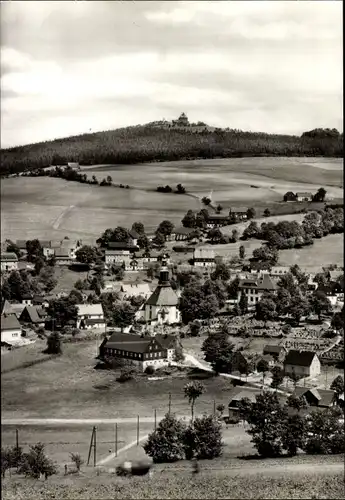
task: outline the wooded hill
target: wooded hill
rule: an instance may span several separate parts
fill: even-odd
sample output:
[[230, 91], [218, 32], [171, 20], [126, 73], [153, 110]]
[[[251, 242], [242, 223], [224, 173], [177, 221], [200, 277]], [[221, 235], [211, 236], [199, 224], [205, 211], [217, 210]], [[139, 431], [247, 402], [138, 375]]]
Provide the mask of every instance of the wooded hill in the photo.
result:
[[118, 129], [110, 131], [87, 134], [1, 150], [1, 168], [0, 172], [2, 176], [54, 165], [63, 165], [69, 162], [78, 162], [82, 165], [103, 164], [130, 164], [157, 161], [169, 161], [202, 158], [230, 158], [264, 156], [312, 156], [343, 157], [343, 135], [335, 129], [316, 129], [303, 133], [301, 137], [295, 136], [248, 132], [226, 129], [204, 130], [195, 134], [192, 128], [183, 130], [165, 129], [149, 124]]

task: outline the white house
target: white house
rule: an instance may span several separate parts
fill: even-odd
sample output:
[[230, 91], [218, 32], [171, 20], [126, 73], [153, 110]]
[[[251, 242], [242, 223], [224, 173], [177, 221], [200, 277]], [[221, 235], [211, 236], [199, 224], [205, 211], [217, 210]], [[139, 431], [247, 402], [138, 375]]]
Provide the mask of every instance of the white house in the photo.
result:
[[159, 324], [173, 324], [180, 323], [181, 319], [179, 308], [178, 310], [179, 299], [176, 293], [172, 288], [169, 281], [169, 273], [164, 261], [160, 273], [160, 280], [155, 290], [146, 302], [144, 307], [140, 312], [139, 319], [143, 320], [146, 322], [156, 322]]
[[296, 193], [296, 198], [298, 202], [309, 202], [313, 200], [313, 194], [308, 192], [298, 192], [300, 193]]
[[248, 302], [248, 308], [253, 308], [256, 304], [260, 300], [263, 293], [267, 291], [274, 292], [277, 288], [276, 284], [272, 280], [268, 274], [261, 274], [257, 279], [253, 278], [248, 278], [240, 281], [239, 285], [238, 296], [238, 302], [239, 304], [242, 293], [246, 295]]
[[1, 319], [1, 342], [5, 342], [10, 344], [14, 343], [20, 339], [22, 332], [22, 328], [17, 318], [14, 314], [12, 314], [7, 316], [2, 314]]
[[1, 271], [9, 271], [18, 270], [18, 258], [16, 254], [12, 252], [3, 252], [5, 253], [1, 253]]
[[215, 255], [213, 249], [201, 248], [195, 248], [194, 252], [193, 259], [194, 266], [201, 267], [214, 267], [216, 266], [215, 259]]
[[269, 272], [269, 275], [273, 278], [277, 279], [282, 277], [290, 272], [290, 268], [287, 266], [273, 266]]
[[84, 329], [96, 329], [105, 328], [106, 324], [105, 322], [103, 309], [102, 304], [77, 304], [78, 311], [77, 322], [77, 328]]
[[290, 350], [287, 355], [284, 361], [284, 371], [287, 376], [297, 376], [305, 378], [306, 377], [315, 377], [321, 373], [321, 364], [319, 358], [315, 352], [308, 351], [304, 351]]
[[108, 266], [116, 265], [125, 267], [125, 269], [130, 269], [131, 257], [130, 250], [125, 250], [119, 249], [117, 250], [105, 250], [105, 265]]

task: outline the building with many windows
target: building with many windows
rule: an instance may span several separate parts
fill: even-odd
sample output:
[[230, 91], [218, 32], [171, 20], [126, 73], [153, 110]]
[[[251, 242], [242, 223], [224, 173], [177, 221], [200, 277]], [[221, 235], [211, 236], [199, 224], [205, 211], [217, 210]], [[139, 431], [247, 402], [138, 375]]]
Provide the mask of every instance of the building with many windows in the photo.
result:
[[277, 290], [277, 286], [268, 274], [263, 274], [256, 278], [249, 278], [241, 280], [239, 284], [238, 297], [238, 301], [239, 303], [243, 291], [246, 296], [248, 301], [248, 307], [253, 308], [261, 298], [264, 292], [274, 292]]

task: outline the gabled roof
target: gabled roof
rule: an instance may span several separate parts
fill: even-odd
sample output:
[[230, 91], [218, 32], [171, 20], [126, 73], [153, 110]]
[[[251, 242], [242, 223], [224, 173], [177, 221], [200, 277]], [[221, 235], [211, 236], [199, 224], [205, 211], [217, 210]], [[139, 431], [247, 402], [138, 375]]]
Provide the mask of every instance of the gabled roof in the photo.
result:
[[288, 364], [293, 365], [302, 366], [306, 366], [306, 367], [310, 366], [316, 354], [315, 352], [307, 351], [306, 351], [289, 350], [286, 357], [284, 361], [284, 365]]
[[332, 270], [334, 271], [329, 271], [330, 280], [332, 281], [336, 281], [339, 278], [343, 276], [344, 276], [344, 271], [340, 270]]
[[289, 273], [290, 269], [288, 266], [273, 266], [271, 269], [270, 274], [279, 274], [283, 275], [284, 274]]
[[131, 334], [113, 333], [104, 346], [107, 348], [120, 349], [125, 351], [137, 353], [143, 353], [147, 352], [150, 345], [155, 342], [163, 348], [158, 340], [152, 337], [141, 337], [137, 335]]
[[100, 323], [105, 324], [105, 320], [101, 318], [89, 318], [85, 319], [85, 325], [91, 325], [98, 324]]
[[175, 347], [176, 341], [177, 341], [177, 337], [173, 335], [164, 334], [158, 334], [153, 338], [157, 339], [161, 346], [165, 349], [169, 349]]
[[14, 314], [10, 314], [12, 315], [2, 315], [1, 318], [1, 331], [8, 330], [14, 330], [21, 329], [21, 326], [17, 318]]
[[180, 235], [188, 235], [194, 232], [195, 230], [194, 228], [190, 228], [181, 226], [172, 231], [173, 234]]
[[125, 295], [130, 296], [137, 296], [141, 295], [145, 296], [149, 295], [152, 292], [148, 283], [140, 283], [138, 284], [125, 284], [121, 285], [121, 290]]
[[101, 303], [97, 303], [99, 304], [77, 304], [78, 312], [78, 316], [89, 315], [103, 315], [103, 308]]
[[22, 317], [25, 312], [26, 311], [29, 317], [30, 322], [35, 324], [36, 323], [41, 323], [46, 319], [47, 315], [46, 311], [42, 308], [38, 306], [26, 306], [23, 310], [21, 314], [20, 319], [22, 319]]
[[61, 246], [55, 249], [55, 256], [61, 258], [71, 258], [70, 255], [70, 249], [69, 247]]
[[117, 249], [128, 250], [134, 250], [138, 249], [138, 247], [130, 243], [122, 242], [109, 242], [107, 246], [108, 249], [112, 249], [113, 250]]
[[334, 400], [335, 396], [335, 391], [329, 390], [328, 389], [310, 388], [300, 387], [298, 385], [295, 389], [294, 394], [296, 397], [307, 396], [307, 392], [311, 394], [318, 400], [318, 406], [322, 406], [326, 407], [331, 406]]
[[249, 279], [241, 280], [239, 284], [240, 289], [241, 288], [254, 288], [258, 290], [269, 291], [276, 290], [277, 286], [272, 280], [268, 274], [261, 274], [259, 278], [255, 279]]
[[279, 354], [284, 351], [284, 350], [283, 346], [278, 345], [274, 345], [266, 344], [263, 349], [263, 353], [272, 354]]
[[5, 300], [2, 306], [2, 309], [1, 314], [8, 315], [13, 314], [19, 317], [25, 307], [25, 304], [19, 303], [14, 303], [16, 304], [11, 303], [7, 300]]
[[1, 258], [0, 256], [1, 261], [18, 261], [18, 259], [17, 255], [13, 252], [4, 252], [2, 253], [1, 254]]
[[297, 192], [296, 195], [298, 197], [311, 197], [313, 196], [312, 193], [308, 192]]
[[322, 292], [326, 294], [331, 295], [342, 292], [343, 288], [340, 283], [336, 282], [331, 282], [323, 286], [322, 284], [318, 286], [317, 291], [318, 292]]
[[216, 220], [227, 220], [229, 219], [229, 215], [217, 214], [209, 214], [207, 221]]
[[129, 232], [129, 234], [132, 239], [136, 239], [140, 238], [140, 235], [136, 230], [132, 229]]

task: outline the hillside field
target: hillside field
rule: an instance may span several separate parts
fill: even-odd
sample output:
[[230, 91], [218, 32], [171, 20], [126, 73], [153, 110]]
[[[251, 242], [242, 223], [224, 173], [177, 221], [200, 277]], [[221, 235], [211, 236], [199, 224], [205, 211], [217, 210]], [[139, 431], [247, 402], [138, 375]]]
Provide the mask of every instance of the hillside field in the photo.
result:
[[[81, 168], [90, 177], [95, 174], [99, 180], [111, 174], [114, 184], [129, 184], [134, 189], [126, 189], [86, 185], [54, 178], [40, 178], [23, 177], [1, 179], [1, 239], [28, 239], [36, 237], [43, 239], [77, 238], [90, 242], [97, 238], [105, 228], [121, 225], [128, 227], [135, 221], [142, 221], [149, 232], [153, 232], [162, 220], [169, 219], [177, 226], [188, 209], [199, 211], [202, 207], [200, 198], [211, 193], [214, 204], [221, 203], [225, 209], [234, 206], [242, 205], [258, 207], [287, 205], [280, 203], [286, 191], [315, 191], [321, 186], [325, 187], [329, 196], [337, 199], [343, 197], [343, 159], [305, 158], [269, 158], [245, 158], [183, 161], [130, 165], [94, 166]], [[188, 194], [184, 195], [158, 193], [154, 190], [160, 185], [168, 184], [175, 188], [179, 182], [186, 187]]]

